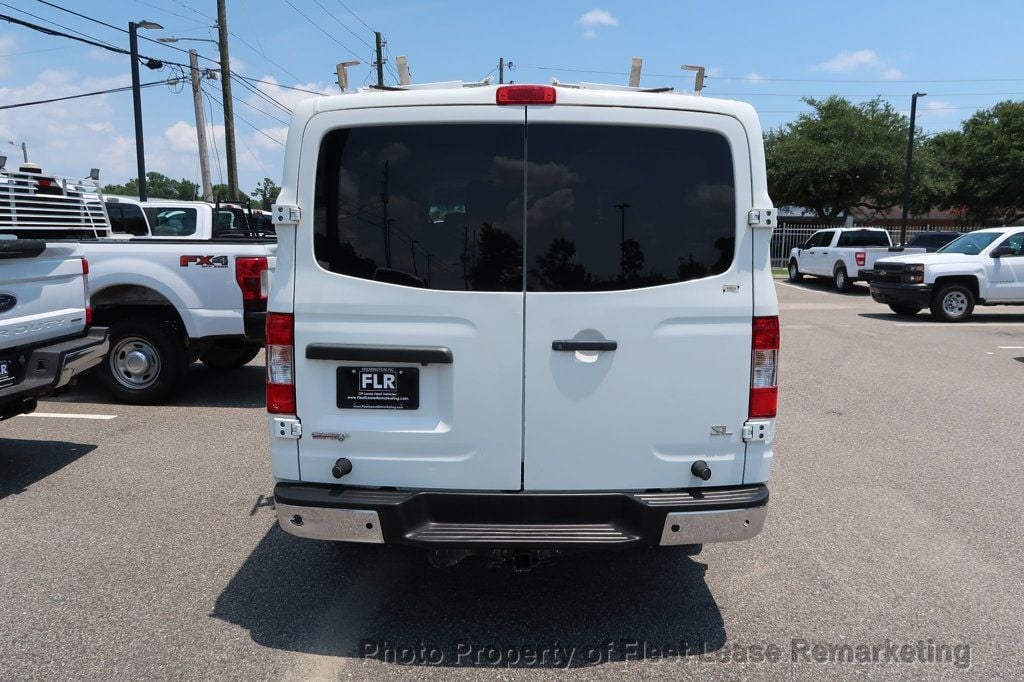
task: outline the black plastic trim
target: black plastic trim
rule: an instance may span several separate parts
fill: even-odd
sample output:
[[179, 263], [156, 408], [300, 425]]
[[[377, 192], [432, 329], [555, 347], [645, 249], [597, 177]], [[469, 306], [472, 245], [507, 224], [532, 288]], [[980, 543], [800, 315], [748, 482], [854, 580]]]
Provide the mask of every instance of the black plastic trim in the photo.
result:
[[[276, 502], [298, 507], [368, 510], [378, 512], [385, 543], [434, 548], [441, 547], [487, 546], [495, 548], [523, 546], [523, 533], [536, 548], [600, 546], [612, 543], [618, 546], [651, 546], [660, 544], [667, 514], [674, 512], [722, 511], [757, 508], [768, 504], [769, 494], [766, 484], [649, 492], [507, 492], [385, 490], [316, 483], [279, 482], [274, 491]], [[583, 528], [578, 537], [573, 537], [572, 528]]]
[[552, 350], [557, 351], [615, 351], [617, 348], [617, 341], [585, 341], [563, 340], [554, 340], [552, 343]]
[[262, 344], [265, 340], [265, 331], [266, 317], [267, 313], [264, 311], [245, 312], [243, 316], [244, 324], [244, 338], [249, 341], [258, 342]]
[[870, 294], [874, 301], [883, 304], [913, 306], [920, 308], [926, 308], [931, 304], [932, 285], [885, 283], [874, 281], [870, 283]]
[[391, 362], [429, 364], [453, 364], [453, 355], [449, 348], [441, 346], [432, 347], [426, 346], [366, 346], [339, 344], [308, 344], [306, 348], [305, 355], [306, 359], [343, 361], [372, 362]]

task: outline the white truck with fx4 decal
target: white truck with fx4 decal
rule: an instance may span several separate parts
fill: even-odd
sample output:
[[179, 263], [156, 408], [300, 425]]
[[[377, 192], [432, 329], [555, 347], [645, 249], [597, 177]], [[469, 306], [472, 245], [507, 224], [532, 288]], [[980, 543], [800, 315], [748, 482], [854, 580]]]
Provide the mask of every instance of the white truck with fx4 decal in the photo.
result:
[[0, 170], [0, 233], [76, 244], [75, 254], [89, 261], [89, 301], [95, 322], [110, 328], [110, 350], [98, 373], [105, 386], [121, 401], [147, 405], [161, 402], [181, 386], [187, 365], [197, 359], [218, 370], [238, 367], [252, 360], [262, 348], [269, 274], [275, 264], [276, 240], [272, 234], [252, 229], [243, 209], [200, 202], [159, 200], [141, 202], [134, 198], [102, 196], [96, 179], [71, 179], [44, 174], [32, 163], [13, 171]]

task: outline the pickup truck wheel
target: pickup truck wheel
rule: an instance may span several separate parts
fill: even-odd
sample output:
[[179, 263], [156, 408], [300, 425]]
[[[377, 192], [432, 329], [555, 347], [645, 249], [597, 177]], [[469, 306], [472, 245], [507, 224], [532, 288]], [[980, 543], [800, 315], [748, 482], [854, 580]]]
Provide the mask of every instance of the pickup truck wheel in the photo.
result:
[[231, 345], [213, 344], [202, 351], [199, 356], [199, 360], [209, 367], [215, 369], [234, 369], [244, 366], [256, 357], [263, 346], [241, 345]]
[[962, 284], [950, 284], [937, 290], [933, 296], [930, 308], [932, 314], [937, 320], [949, 322], [960, 322], [968, 319], [973, 312], [975, 304], [975, 298], [970, 288]]
[[122, 403], [150, 405], [159, 403], [171, 394], [181, 381], [190, 361], [183, 336], [168, 323], [160, 320], [148, 318], [131, 318], [110, 324], [110, 350], [99, 374], [103, 384]]
[[834, 283], [836, 290], [843, 293], [848, 292], [852, 289], [852, 282], [849, 278], [845, 266], [839, 265], [834, 272]]
[[920, 312], [921, 308], [905, 305], [890, 304], [889, 307], [897, 315], [903, 317], [911, 317]]
[[795, 259], [791, 259], [788, 266], [788, 281], [793, 282], [800, 282], [803, 278], [803, 274], [799, 272], [798, 264]]

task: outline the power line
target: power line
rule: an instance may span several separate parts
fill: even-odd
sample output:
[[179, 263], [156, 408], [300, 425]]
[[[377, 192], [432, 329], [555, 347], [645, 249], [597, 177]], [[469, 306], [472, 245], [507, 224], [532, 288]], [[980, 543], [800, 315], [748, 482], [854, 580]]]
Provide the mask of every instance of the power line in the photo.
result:
[[[264, 132], [264, 131], [235, 113], [235, 117], [257, 132], [273, 142], [285, 148], [285, 144]], [[205, 91], [205, 88], [203, 88], [205, 94], [223, 108], [223, 104], [222, 102]], [[232, 98], [237, 101], [237, 98]]]
[[[825, 83], [883, 83], [887, 84], [902, 83], [950, 83], [1003, 82], [1024, 81], [1023, 77], [999, 78], [953, 79], [824, 79], [802, 78], [778, 78], [761, 77], [752, 80], [771, 82], [802, 82]], [[525, 68], [548, 71], [558, 71], [593, 74], [625, 76], [630, 75], [625, 72], [594, 70], [565, 67], [537, 66], [524, 65], [517, 62], [517, 68]], [[692, 79], [692, 75], [682, 74], [670, 74], [644, 73], [645, 76], [665, 78]], [[706, 75], [707, 80], [752, 81], [747, 77], [731, 77]]]
[[[215, 129], [211, 123], [211, 135], [210, 135], [217, 165], [219, 184], [223, 184], [223, 172], [219, 152], [216, 141]], [[201, 88], [201, 92], [206, 99], [210, 114], [210, 120], [214, 121], [214, 112], [211, 99], [205, 89]]]
[[[55, 98], [25, 102], [7, 105], [0, 105], [0, 110], [10, 109], [56, 102], [101, 95], [123, 92], [132, 90], [132, 85], [120, 87]], [[169, 83], [170, 81], [165, 80], [141, 84], [139, 88], [145, 88]]]
[[350, 48], [339, 41], [331, 34], [300, 10], [289, 0], [284, 0], [286, 4], [287, 4], [308, 22], [315, 27], [333, 41], [358, 59], [359, 55]]
[[330, 11], [319, 2], [319, 0], [313, 0], [313, 2], [327, 13], [332, 19], [353, 36], [367, 47], [372, 49], [372, 46], [360, 36], [342, 22]]
[[372, 31], [371, 32], [375, 30], [371, 27], [342, 1], [338, 0], [339, 4], [347, 10], [354, 17], [369, 30]]
[[280, 88], [308, 93], [320, 96], [324, 96], [324, 93], [317, 91], [305, 88], [283, 85], [277, 82], [264, 80], [233, 74], [237, 78], [254, 83], [258, 83], [272, 85]]
[[117, 49], [108, 43], [103, 43], [99, 39], [71, 28], [58, 23], [52, 20], [37, 15], [4, 2], [0, 2], [0, 4], [11, 9], [41, 21], [46, 21], [58, 27], [82, 37], [77, 39], [82, 40], [82, 38], [92, 41], [95, 46], [102, 47], [106, 49]]
[[264, 101], [277, 107], [286, 113], [291, 114], [292, 110], [268, 94], [259, 89], [251, 85], [244, 80], [240, 79], [238, 75], [232, 72], [232, 76], [238, 80], [239, 84]]

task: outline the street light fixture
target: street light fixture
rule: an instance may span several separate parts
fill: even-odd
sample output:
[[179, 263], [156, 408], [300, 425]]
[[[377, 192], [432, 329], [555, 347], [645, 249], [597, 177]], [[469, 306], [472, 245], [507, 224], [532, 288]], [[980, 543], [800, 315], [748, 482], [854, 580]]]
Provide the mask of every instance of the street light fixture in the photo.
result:
[[26, 144], [24, 141], [20, 143], [12, 142], [14, 141], [9, 141], [9, 144], [21, 148], [23, 155], [23, 162], [28, 163], [27, 149]]
[[917, 98], [926, 96], [927, 93], [916, 92], [912, 96], [912, 100], [910, 116], [904, 187], [904, 192], [902, 209], [900, 243], [901, 250], [906, 243], [906, 236], [911, 189], [913, 146], [914, 142]]
[[162, 38], [157, 38], [158, 42], [167, 43], [175, 43], [181, 41], [203, 42], [207, 42], [215, 44], [219, 44], [219, 41], [211, 39], [175, 37], [160, 37]]
[[140, 201], [145, 202], [147, 198], [142, 117], [137, 30], [141, 28], [146, 29], [162, 29], [163, 27], [157, 23], [144, 20], [137, 22], [129, 22], [129, 33], [133, 99], [137, 160], [139, 197]]

